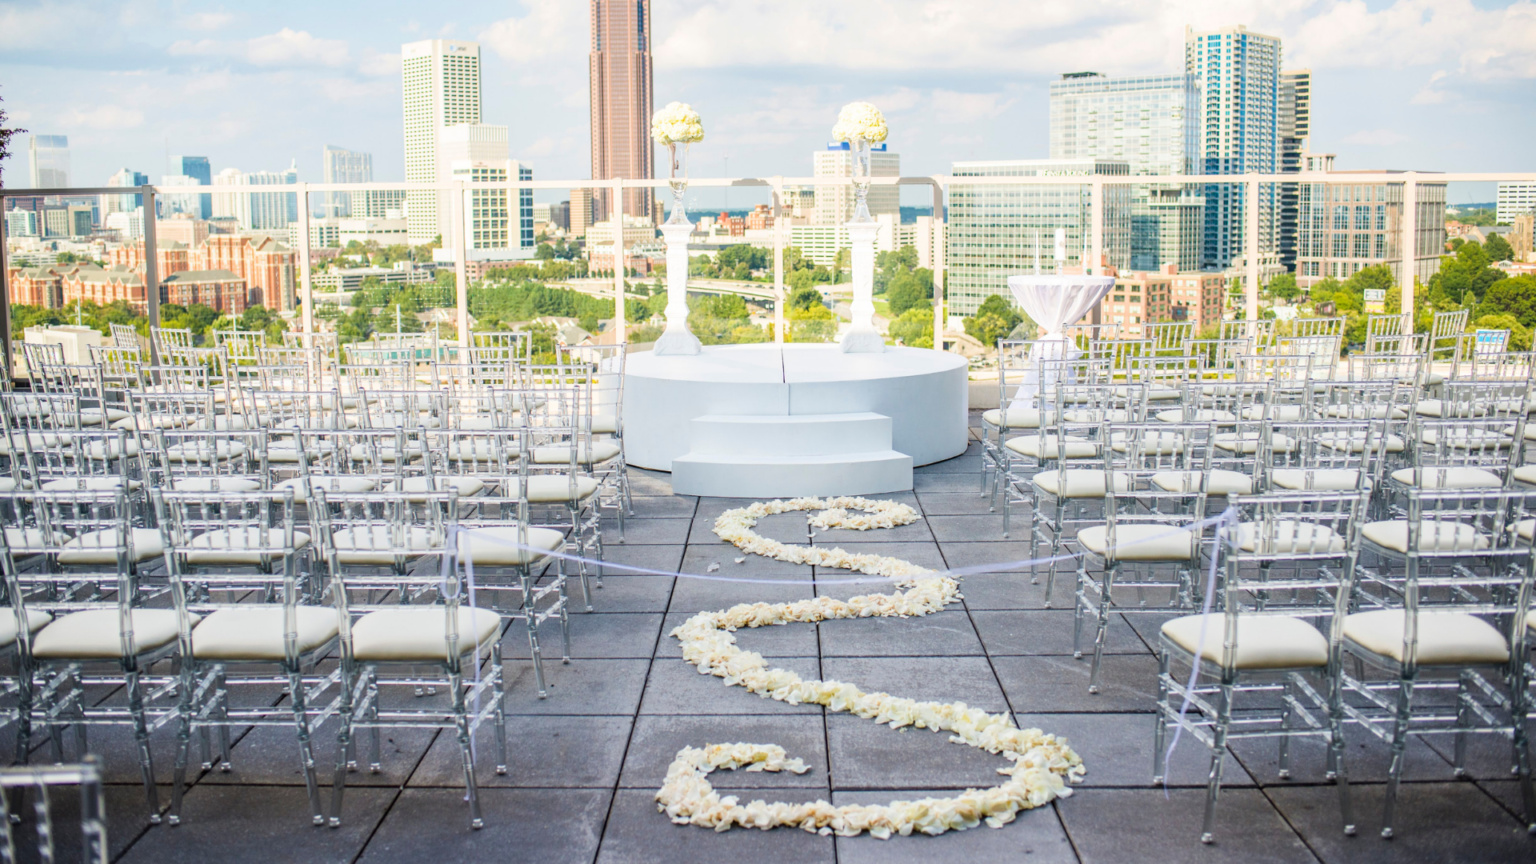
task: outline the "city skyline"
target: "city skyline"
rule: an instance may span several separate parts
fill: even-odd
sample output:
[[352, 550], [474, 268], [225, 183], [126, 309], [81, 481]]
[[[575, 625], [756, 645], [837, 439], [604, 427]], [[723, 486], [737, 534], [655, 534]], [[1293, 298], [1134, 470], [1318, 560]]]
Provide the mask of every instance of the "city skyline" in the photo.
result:
[[[927, 21], [925, 45], [873, 12], [924, 13], [922, 4], [849, 2], [813, 16], [799, 0], [778, 4], [799, 29], [789, 42], [781, 38], [787, 25], [753, 5], [724, 14], [710, 5], [676, 0], [655, 4], [656, 99], [690, 101], [703, 112], [710, 137], [695, 153], [693, 173], [742, 175], [799, 174], [804, 148], [822, 146], [840, 103], [866, 97], [885, 109], [908, 173], [939, 173], [953, 160], [1042, 158], [1048, 154], [1048, 86], [1063, 72], [1092, 70], [1109, 75], [1172, 74], [1181, 70], [1185, 25], [1212, 30], [1240, 24], [1283, 40], [1285, 68], [1313, 67], [1319, 95], [1313, 108], [1313, 150], [1340, 153], [1339, 168], [1510, 169], [1520, 162], [1519, 141], [1536, 129], [1536, 120], [1518, 109], [1536, 92], [1536, 67], [1516, 47], [1535, 38], [1529, 1], [1488, 9], [1448, 0], [1421, 3], [1416, 17], [1401, 3], [1372, 10], [1345, 3], [1302, 3], [1279, 13], [1241, 2], [1211, 11], [1169, 3], [1140, 9], [1047, 10], [1035, 4], [978, 4], [987, 32], [946, 19]], [[330, 139], [375, 155], [375, 177], [403, 180], [399, 45], [431, 36], [481, 40], [485, 46], [485, 121], [513, 126], [512, 154], [548, 178], [589, 176], [586, 6], [537, 1], [511, 6], [463, 3], [451, 21], [411, 20], [417, 9], [386, 3], [366, 22], [337, 10], [280, 4], [263, 16], [216, 10], [189, 16], [170, 8], [152, 16], [129, 4], [72, 25], [72, 43], [58, 27], [72, 16], [57, 3], [12, 4], [0, 10], [0, 95], [16, 126], [70, 137], [72, 183], [101, 183], [124, 166], [158, 178], [166, 151], [206, 153], [216, 167], [254, 168], [298, 159], [301, 178], [320, 180], [319, 148]], [[155, 52], [68, 52], [101, 23]], [[26, 182], [27, 135], [4, 166], [10, 185]], [[777, 45], [773, 58], [746, 65], [740, 48], [749, 37]], [[1506, 133], [1472, 143], [1461, 130], [1496, 124]], [[1452, 201], [1493, 199], [1487, 190], [1452, 190]]]

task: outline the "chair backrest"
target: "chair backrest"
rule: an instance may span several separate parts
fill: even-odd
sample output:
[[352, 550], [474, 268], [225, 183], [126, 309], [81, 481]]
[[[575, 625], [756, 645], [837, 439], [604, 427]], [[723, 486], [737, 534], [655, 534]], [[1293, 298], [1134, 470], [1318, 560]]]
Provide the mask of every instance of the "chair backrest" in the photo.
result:
[[1152, 348], [1155, 353], [1181, 352], [1188, 341], [1194, 338], [1194, 322], [1153, 322], [1142, 325], [1143, 336], [1152, 343]]
[[109, 325], [112, 341], [112, 347], [142, 352], [143, 342], [138, 332], [132, 325], [112, 323]]
[[0, 795], [8, 799], [13, 790], [30, 790], [35, 820], [35, 854], [18, 856], [18, 850], [28, 850], [27, 846], [19, 844], [20, 815], [14, 824], [8, 812], [2, 821], [5, 861], [35, 860], [50, 862], [62, 860], [55, 845], [60, 834], [59, 819], [52, 809], [57, 797], [53, 791], [65, 786], [78, 786], [80, 839], [78, 859], [85, 864], [105, 864], [110, 860], [103, 774], [100, 757], [94, 754], [85, 754], [81, 763], [44, 765], [21, 765], [0, 769]]
[[267, 428], [233, 430], [223, 429], [160, 428], [141, 438], [149, 444], [145, 468], [151, 479], [151, 488], [186, 491], [196, 488], [211, 491], [244, 491], [254, 483], [257, 490], [266, 486], [270, 477], [267, 456]]
[[1253, 351], [1263, 352], [1269, 350], [1275, 343], [1277, 338], [1276, 321], [1269, 319], [1259, 320], [1232, 320], [1219, 322], [1218, 338], [1223, 340], [1248, 339]]

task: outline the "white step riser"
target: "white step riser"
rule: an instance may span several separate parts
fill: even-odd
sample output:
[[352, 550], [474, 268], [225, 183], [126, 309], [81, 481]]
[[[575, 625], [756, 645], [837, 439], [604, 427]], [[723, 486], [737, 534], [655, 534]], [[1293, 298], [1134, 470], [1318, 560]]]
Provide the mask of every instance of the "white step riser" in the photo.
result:
[[739, 458], [794, 456], [822, 456], [865, 453], [892, 449], [892, 420], [887, 416], [871, 413], [812, 415], [710, 415], [694, 418], [689, 425], [689, 456], [729, 456]]
[[813, 457], [797, 462], [793, 456], [746, 461], [742, 458], [705, 457], [692, 454], [673, 460], [672, 483], [675, 494], [715, 497], [741, 497], [761, 499], [810, 496], [866, 495], [910, 490], [913, 486], [911, 457], [891, 450], [837, 456], [836, 461]]

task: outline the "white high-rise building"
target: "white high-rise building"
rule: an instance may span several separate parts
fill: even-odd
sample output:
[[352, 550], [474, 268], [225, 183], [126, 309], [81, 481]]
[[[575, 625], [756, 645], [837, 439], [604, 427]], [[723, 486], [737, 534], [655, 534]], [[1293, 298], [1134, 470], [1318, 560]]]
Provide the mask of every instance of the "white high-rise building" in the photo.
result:
[[[432, 183], [440, 180], [441, 162], [438, 152], [440, 135], [444, 128], [464, 124], [478, 124], [481, 120], [481, 81], [480, 48], [479, 43], [457, 40], [425, 40], [402, 45], [402, 69], [406, 171], [406, 182]], [[437, 193], [415, 192], [407, 196], [407, 213], [410, 243], [417, 244], [429, 242], [439, 235], [441, 221]]]
[[[190, 214], [195, 217], [201, 214], [201, 195], [197, 193], [162, 193], [155, 197], [158, 213], [162, 217], [178, 214]], [[160, 186], [193, 186], [200, 185], [200, 181], [194, 177], [186, 175], [164, 175], [160, 181]], [[118, 196], [125, 199], [131, 196]]]
[[[1202, 33], [1186, 28], [1186, 73], [1199, 78], [1203, 94], [1201, 174], [1278, 173], [1281, 167], [1279, 114], [1282, 42], [1277, 38], [1249, 32], [1244, 26]], [[1256, 204], [1259, 220], [1259, 250], [1261, 274], [1279, 272], [1279, 191], [1274, 184], [1261, 185], [1258, 202], [1246, 202], [1243, 184], [1207, 184], [1204, 214], [1203, 267], [1242, 272], [1245, 268], [1246, 206]]]
[[1497, 190], [1495, 221], [1501, 224], [1511, 224], [1515, 216], [1536, 213], [1536, 182], [1499, 182]]
[[[855, 206], [855, 193], [850, 185], [817, 186], [815, 190], [815, 206], [810, 224], [825, 226], [843, 225], [852, 218]], [[850, 177], [852, 172], [852, 154], [845, 142], [828, 144], [826, 150], [813, 153], [813, 178]], [[871, 186], [867, 196], [868, 209], [873, 217], [889, 213], [900, 223], [900, 190], [894, 186]], [[873, 145], [870, 163], [871, 176], [900, 176], [900, 154], [888, 151], [886, 143]]]
[[[373, 180], [371, 154], [346, 150], [326, 144], [322, 151], [323, 183], [369, 183]], [[339, 192], [329, 192], [324, 195], [323, 216], [328, 217], [347, 217], [353, 215], [353, 193]]]
[[[520, 191], [516, 208], [511, 206], [511, 196], [507, 190], [468, 190], [464, 198], [466, 245], [473, 260], [499, 260], [531, 257], [534, 248], [533, 237], [532, 189]], [[468, 183], [503, 183], [511, 179], [532, 180], [532, 170], [509, 157], [508, 127], [474, 123], [446, 127], [440, 130], [438, 143], [439, 179], [444, 182], [461, 181]], [[445, 241], [452, 235], [451, 210], [442, 207], [439, 232]]]
[[[142, 205], [142, 193], [137, 194], [111, 195], [101, 195], [100, 207], [104, 216], [117, 212], [126, 212]], [[120, 170], [107, 180], [105, 185], [109, 187], [133, 187], [148, 184], [148, 179], [145, 174], [125, 168]]]
[[[242, 189], [237, 191], [217, 193], [213, 195], [214, 218], [235, 218], [242, 229], [254, 230], [287, 231], [289, 224], [298, 218], [297, 193], [285, 192], [256, 192]], [[289, 169], [277, 172], [244, 172], [231, 168], [225, 169], [213, 177], [215, 187], [245, 187], [267, 185], [284, 185], [298, 183], [296, 165], [291, 164]]]
[[[1131, 175], [1172, 175], [1196, 173], [1200, 152], [1200, 91], [1198, 81], [1191, 75], [1137, 76], [1114, 78], [1090, 72], [1066, 74], [1050, 85], [1050, 158], [1058, 160], [1111, 160], [1128, 162]], [[1182, 271], [1200, 270], [1203, 235], [1201, 215], [1204, 203], [1200, 185], [1132, 186], [1130, 270], [1155, 272], [1170, 264]]]
[[67, 135], [33, 135], [30, 140], [31, 187], [39, 189], [48, 188], [65, 188], [69, 186], [70, 160]]

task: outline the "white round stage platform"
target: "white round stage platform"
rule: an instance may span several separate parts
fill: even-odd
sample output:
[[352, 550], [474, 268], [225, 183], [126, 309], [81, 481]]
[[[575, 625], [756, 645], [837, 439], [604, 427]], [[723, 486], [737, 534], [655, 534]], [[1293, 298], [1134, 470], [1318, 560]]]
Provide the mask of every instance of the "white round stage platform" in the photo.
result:
[[963, 454], [967, 444], [967, 362], [961, 357], [927, 349], [889, 348], [883, 353], [843, 353], [836, 344], [708, 346], [697, 356], [659, 356], [644, 351], [627, 357], [624, 414], [625, 449], [629, 465], [672, 472], [675, 493], [732, 497], [769, 497], [867, 494], [911, 489], [911, 468]]

